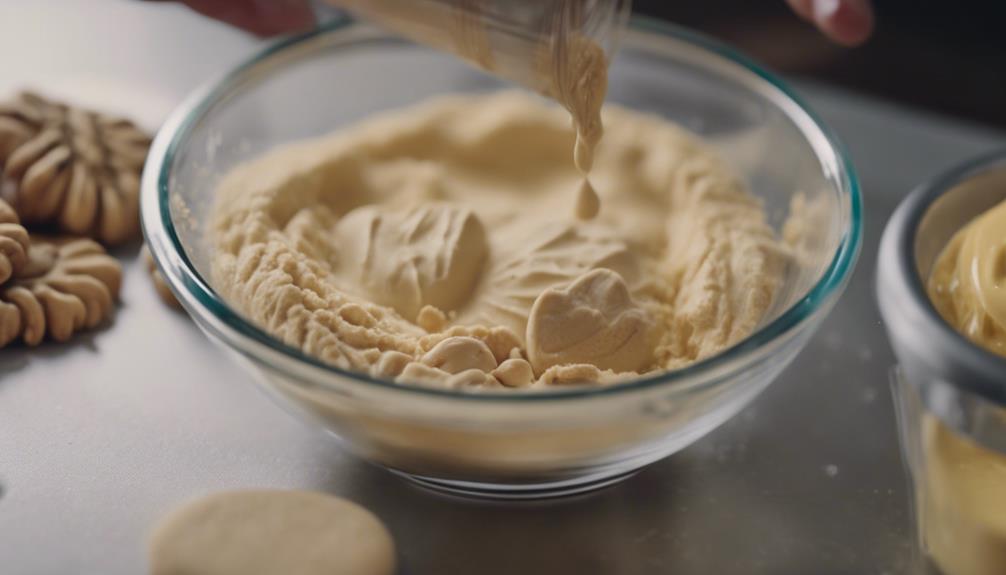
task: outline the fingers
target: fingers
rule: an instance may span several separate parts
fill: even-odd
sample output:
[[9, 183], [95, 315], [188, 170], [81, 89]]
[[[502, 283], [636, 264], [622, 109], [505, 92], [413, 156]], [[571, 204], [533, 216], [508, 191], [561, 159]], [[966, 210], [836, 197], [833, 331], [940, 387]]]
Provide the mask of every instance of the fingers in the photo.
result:
[[313, 13], [306, 0], [181, 0], [189, 7], [209, 17], [243, 29], [259, 36], [268, 36], [305, 30], [313, 26], [315, 22]]
[[796, 13], [805, 19], [812, 22], [827, 36], [834, 41], [847, 46], [854, 46], [865, 42], [873, 32], [874, 24], [874, 17], [871, 0], [786, 0]]

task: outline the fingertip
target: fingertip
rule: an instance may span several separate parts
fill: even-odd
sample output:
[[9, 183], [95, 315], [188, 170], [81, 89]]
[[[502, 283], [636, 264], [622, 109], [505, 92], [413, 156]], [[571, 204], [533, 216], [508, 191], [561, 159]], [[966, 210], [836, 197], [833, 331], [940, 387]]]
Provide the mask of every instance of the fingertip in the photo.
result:
[[875, 22], [873, 11], [869, 3], [865, 0], [814, 0], [814, 20], [824, 33], [836, 42], [851, 47], [860, 45], [867, 41], [873, 33]]
[[254, 21], [250, 28], [256, 35], [266, 36], [305, 31], [316, 25], [314, 14], [306, 0], [288, 0], [284, 1], [272, 0], [255, 0]]
[[182, 0], [184, 4], [204, 15], [242, 29], [260, 37], [267, 37], [283, 34], [304, 31], [314, 26], [315, 22], [314, 14], [306, 0]]

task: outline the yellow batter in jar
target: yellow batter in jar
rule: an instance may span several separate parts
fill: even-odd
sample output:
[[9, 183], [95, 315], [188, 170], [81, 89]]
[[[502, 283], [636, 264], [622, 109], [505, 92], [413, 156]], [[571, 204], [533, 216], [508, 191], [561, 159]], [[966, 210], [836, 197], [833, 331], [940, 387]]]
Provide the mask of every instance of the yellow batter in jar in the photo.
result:
[[1006, 356], [1006, 202], [1003, 202], [979, 217], [955, 235], [937, 261], [930, 279], [928, 289], [930, 298], [943, 318], [972, 341], [993, 352]]
[[923, 422], [923, 443], [926, 455], [924, 487], [920, 495], [920, 517], [926, 546], [931, 557], [947, 575], [1001, 575], [1006, 573], [1006, 456], [984, 448], [950, 429], [933, 416], [926, 416]]
[[[946, 575], [1001, 575], [1006, 573], [1006, 455], [982, 447], [952, 430], [933, 416], [926, 416], [922, 425], [925, 462], [919, 496], [922, 531], [929, 554]], [[928, 283], [929, 297], [940, 314], [948, 323], [976, 344], [995, 353], [1006, 356], [1006, 201], [981, 215], [957, 233], [937, 260]]]

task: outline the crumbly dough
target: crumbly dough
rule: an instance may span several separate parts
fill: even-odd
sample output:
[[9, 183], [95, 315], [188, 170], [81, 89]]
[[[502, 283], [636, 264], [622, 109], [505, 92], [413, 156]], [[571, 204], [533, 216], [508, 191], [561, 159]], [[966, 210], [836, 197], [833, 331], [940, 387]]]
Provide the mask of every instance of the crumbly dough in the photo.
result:
[[570, 208], [571, 193], [584, 181], [568, 154], [575, 141], [566, 112], [525, 94], [509, 93], [448, 97], [379, 117], [323, 138], [283, 147], [235, 169], [219, 185], [211, 234], [214, 285], [229, 302], [281, 340], [335, 365], [409, 383], [453, 387], [535, 388], [552, 385], [622, 381], [653, 370], [675, 369], [716, 353], [752, 332], [769, 308], [788, 271], [791, 256], [766, 221], [762, 205], [712, 152], [683, 130], [659, 118], [614, 107], [604, 110], [605, 138], [597, 148], [591, 175], [605, 205], [591, 222], [577, 219]]
[[973, 342], [1000, 355], [1006, 356], [1006, 238], [1006, 202], [1002, 202], [976, 219], [956, 234], [937, 260], [928, 284], [929, 297], [944, 319]]
[[158, 575], [391, 575], [395, 572], [396, 560], [393, 541], [386, 528], [371, 512], [351, 502], [319, 493], [263, 490], [218, 493], [193, 502], [170, 514], [156, 530], [150, 543], [150, 574]]

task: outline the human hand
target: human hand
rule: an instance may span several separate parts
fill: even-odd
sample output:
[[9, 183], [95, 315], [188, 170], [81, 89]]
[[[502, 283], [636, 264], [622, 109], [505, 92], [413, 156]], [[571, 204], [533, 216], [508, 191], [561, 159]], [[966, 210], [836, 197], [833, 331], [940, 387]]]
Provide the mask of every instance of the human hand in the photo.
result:
[[286, 33], [301, 31], [310, 28], [315, 22], [314, 14], [307, 0], [180, 0], [184, 4], [204, 15], [240, 28], [257, 35], [265, 37]]
[[[268, 36], [306, 29], [314, 23], [314, 16], [307, 0], [180, 0], [185, 4], [197, 11], [212, 18], [226, 22], [261, 36]], [[797, 14], [818, 26], [825, 35], [839, 43], [852, 46], [864, 42], [872, 32], [874, 24], [872, 0], [786, 0]]]
[[813, 23], [827, 36], [834, 41], [847, 46], [854, 46], [865, 42], [873, 32], [874, 24], [874, 18], [872, 0], [787, 0], [788, 4], [803, 18]]

